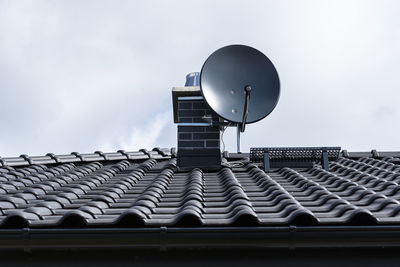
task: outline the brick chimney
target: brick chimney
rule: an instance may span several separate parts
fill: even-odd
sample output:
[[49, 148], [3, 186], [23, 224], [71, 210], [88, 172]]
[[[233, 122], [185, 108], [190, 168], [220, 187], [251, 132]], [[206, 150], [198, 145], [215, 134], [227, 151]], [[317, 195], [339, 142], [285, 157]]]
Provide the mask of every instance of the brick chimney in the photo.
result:
[[213, 123], [218, 122], [220, 118], [210, 108], [202, 96], [199, 85], [199, 73], [191, 73], [186, 76], [186, 82], [184, 87], [174, 87], [172, 91], [174, 114], [174, 122], [177, 123], [177, 164], [179, 169], [198, 167], [206, 169], [213, 169], [220, 168], [221, 161], [220, 142], [220, 131], [218, 126], [214, 126]]

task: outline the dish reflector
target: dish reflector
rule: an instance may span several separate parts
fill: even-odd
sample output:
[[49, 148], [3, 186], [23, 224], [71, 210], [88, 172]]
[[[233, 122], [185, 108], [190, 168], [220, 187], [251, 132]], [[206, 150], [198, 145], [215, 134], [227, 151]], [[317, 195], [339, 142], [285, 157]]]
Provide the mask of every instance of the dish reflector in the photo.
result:
[[[271, 61], [261, 52], [251, 47], [242, 45], [231, 45], [219, 49], [210, 55], [203, 65], [200, 76], [200, 88], [204, 98], [212, 109], [222, 118], [230, 122], [237, 124], [253, 123], [262, 119], [272, 112], [278, 102], [280, 94], [280, 83], [277, 71]], [[246, 107], [248, 111], [246, 114]]]

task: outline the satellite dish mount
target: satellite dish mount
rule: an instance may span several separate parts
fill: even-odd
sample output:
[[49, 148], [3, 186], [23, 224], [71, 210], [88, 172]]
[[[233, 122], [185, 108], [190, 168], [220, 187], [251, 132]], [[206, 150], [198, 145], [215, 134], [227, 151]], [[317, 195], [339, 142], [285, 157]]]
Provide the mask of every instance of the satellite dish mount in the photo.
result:
[[241, 124], [237, 124], [237, 153], [241, 153], [241, 151], [240, 146], [241, 148], [240, 141], [240, 133], [245, 131], [246, 121], [248, 113], [248, 108], [250, 99], [251, 87], [250, 85], [246, 85], [244, 88], [245, 94], [245, 102], [243, 112], [243, 118]]

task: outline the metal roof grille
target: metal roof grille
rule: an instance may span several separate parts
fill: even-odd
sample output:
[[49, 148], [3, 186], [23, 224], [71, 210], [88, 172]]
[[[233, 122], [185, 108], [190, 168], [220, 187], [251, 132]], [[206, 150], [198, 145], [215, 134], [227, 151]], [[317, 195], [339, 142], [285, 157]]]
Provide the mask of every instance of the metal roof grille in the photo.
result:
[[339, 157], [341, 149], [340, 147], [259, 147], [257, 148], [250, 148], [250, 160], [255, 163], [264, 162], [264, 169], [267, 171], [271, 167], [312, 167], [313, 163], [317, 161], [321, 161], [321, 165], [323, 165], [324, 169], [328, 169], [328, 160], [335, 160]]

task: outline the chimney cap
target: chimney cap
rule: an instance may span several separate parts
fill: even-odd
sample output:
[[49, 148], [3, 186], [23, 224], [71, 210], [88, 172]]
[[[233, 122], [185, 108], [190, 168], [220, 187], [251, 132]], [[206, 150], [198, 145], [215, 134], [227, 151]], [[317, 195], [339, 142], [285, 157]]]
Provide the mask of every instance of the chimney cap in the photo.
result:
[[185, 87], [190, 86], [199, 86], [200, 84], [200, 73], [198, 72], [192, 72], [188, 74], [187, 73], [186, 78]]

